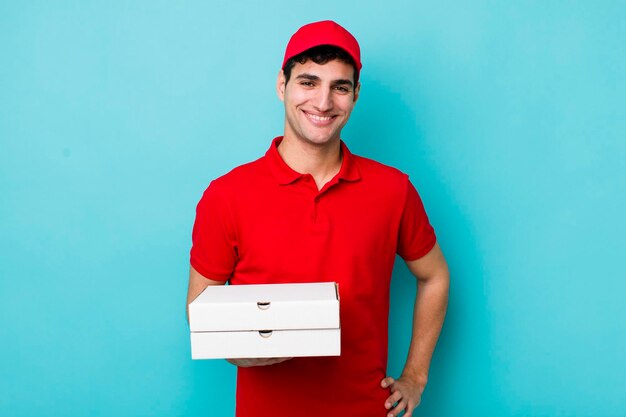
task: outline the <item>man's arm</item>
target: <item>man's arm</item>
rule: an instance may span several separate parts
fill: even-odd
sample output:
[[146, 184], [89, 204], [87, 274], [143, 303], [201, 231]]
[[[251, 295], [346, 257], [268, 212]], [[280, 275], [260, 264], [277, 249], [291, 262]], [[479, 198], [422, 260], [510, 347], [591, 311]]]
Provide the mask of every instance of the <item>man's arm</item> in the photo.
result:
[[390, 410], [388, 416], [393, 417], [405, 410], [404, 417], [409, 417], [420, 402], [421, 396], [427, 382], [431, 358], [442, 327], [447, 307], [449, 287], [449, 272], [443, 253], [437, 243], [428, 254], [417, 260], [407, 262], [408, 268], [418, 281], [418, 293], [415, 301], [412, 337], [407, 360], [401, 376], [396, 380], [390, 377], [384, 378], [381, 383], [382, 388], [390, 387], [392, 393], [385, 403], [385, 407]]
[[[189, 322], [189, 304], [196, 298], [210, 285], [224, 285], [227, 281], [217, 281], [206, 278], [198, 272], [191, 266], [190, 267], [189, 280], [187, 298], [187, 319]], [[278, 363], [291, 359], [292, 358], [244, 358], [242, 359], [227, 359], [227, 361], [237, 366], [243, 367], [272, 365]]]
[[187, 311], [187, 319], [189, 322], [189, 304], [196, 298], [210, 285], [224, 285], [227, 281], [217, 281], [209, 279], [203, 276], [198, 272], [191, 266], [190, 267], [189, 278], [186, 309]]

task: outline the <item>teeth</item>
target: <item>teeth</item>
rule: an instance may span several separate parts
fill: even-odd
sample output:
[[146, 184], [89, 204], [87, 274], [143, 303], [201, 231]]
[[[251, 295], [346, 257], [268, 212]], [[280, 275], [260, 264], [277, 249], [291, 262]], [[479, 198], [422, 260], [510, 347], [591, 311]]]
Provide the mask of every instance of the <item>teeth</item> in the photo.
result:
[[307, 113], [308, 116], [317, 121], [328, 121], [332, 119], [332, 117], [330, 116], [318, 116], [313, 114]]

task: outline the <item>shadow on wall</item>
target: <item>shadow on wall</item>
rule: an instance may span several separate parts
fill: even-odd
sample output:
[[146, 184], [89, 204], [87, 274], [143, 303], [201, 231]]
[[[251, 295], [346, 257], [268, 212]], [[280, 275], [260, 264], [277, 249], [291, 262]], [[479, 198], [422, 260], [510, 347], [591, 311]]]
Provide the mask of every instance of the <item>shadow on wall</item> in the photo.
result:
[[[439, 163], [429, 153], [428, 120], [420, 120], [420, 109], [427, 105], [420, 96], [409, 101], [400, 94], [373, 80], [367, 80], [359, 103], [345, 132], [346, 141], [354, 153], [397, 167], [408, 174], [420, 193], [449, 265], [451, 274], [450, 298], [446, 320], [431, 366], [429, 382], [416, 415], [471, 415], [462, 412], [483, 410], [488, 414], [501, 399], [492, 379], [490, 343], [491, 338], [489, 305], [486, 297], [482, 258], [471, 220], [461, 205], [455, 204], [455, 191], [452, 186], [443, 182], [441, 173], [446, 170], [445, 161]], [[411, 337], [411, 329], [416, 282], [399, 257], [394, 270], [391, 289], [388, 374], [398, 377], [404, 365]]]

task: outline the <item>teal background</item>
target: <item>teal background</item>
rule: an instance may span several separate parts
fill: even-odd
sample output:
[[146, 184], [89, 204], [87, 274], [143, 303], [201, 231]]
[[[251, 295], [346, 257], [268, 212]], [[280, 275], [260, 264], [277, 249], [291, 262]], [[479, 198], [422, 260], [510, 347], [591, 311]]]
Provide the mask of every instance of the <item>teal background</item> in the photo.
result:
[[[304, 23], [331, 18], [348, 27], [360, 41], [363, 55], [362, 95], [343, 136], [353, 152], [393, 165], [409, 173], [421, 194], [451, 268], [452, 284], [448, 316], [432, 365], [430, 381], [416, 416], [626, 416], [626, 336], [625, 277], [626, 194], [625, 1], [365, 1], [353, 2], [280, 0], [271, 2], [61, 1], [0, 2], [0, 416], [229, 416], [234, 412], [235, 369], [223, 361], [191, 361], [184, 311], [191, 229], [197, 200], [211, 179], [263, 154], [273, 137], [282, 133], [283, 110], [273, 87], [288, 36]], [[408, 348], [415, 283], [400, 262], [393, 274], [389, 373], [399, 374]]]

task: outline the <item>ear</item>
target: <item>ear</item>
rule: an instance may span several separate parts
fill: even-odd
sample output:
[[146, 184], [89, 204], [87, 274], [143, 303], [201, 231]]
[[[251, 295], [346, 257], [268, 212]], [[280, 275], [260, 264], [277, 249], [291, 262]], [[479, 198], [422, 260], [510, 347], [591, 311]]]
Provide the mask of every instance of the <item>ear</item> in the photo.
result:
[[283, 70], [281, 69], [278, 74], [276, 88], [277, 94], [280, 100], [284, 102], [284, 98], [286, 83], [286, 78]]
[[357, 84], [354, 90], [354, 95], [353, 102], [356, 103], [359, 97], [360, 91], [361, 83], [357, 81]]

